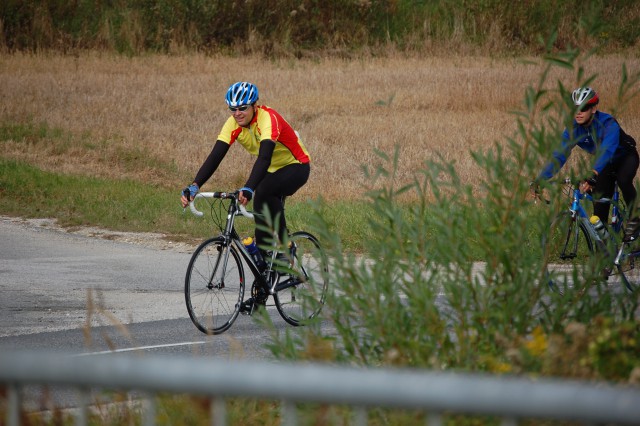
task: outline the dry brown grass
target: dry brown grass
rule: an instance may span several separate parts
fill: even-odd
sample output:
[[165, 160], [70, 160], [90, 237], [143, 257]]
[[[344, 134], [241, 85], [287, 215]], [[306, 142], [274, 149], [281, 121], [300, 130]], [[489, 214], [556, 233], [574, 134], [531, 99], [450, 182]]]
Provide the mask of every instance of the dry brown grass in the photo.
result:
[[[249, 80], [259, 85], [262, 102], [279, 110], [302, 135], [312, 155], [312, 178], [301, 194], [311, 196], [322, 194], [329, 198], [345, 198], [362, 191], [362, 165], [375, 163], [374, 147], [391, 153], [395, 144], [402, 146], [400, 178], [405, 180], [437, 153], [456, 162], [461, 179], [474, 183], [486, 175], [474, 164], [468, 151], [489, 147], [515, 132], [515, 119], [509, 112], [521, 106], [525, 88], [537, 82], [542, 68], [511, 59], [493, 59], [485, 57], [372, 58], [355, 60], [328, 59], [272, 62], [255, 57], [245, 58], [211, 57], [195, 55], [126, 58], [112, 55], [86, 54], [82, 56], [54, 56], [0, 55], [0, 123], [43, 123], [70, 133], [70, 137], [53, 140], [48, 144], [6, 143], [2, 156], [25, 159], [45, 169], [107, 177], [130, 177], [178, 188], [183, 187], [205, 159], [227, 114], [223, 98], [228, 85], [239, 80]], [[601, 93], [603, 110], [607, 111], [619, 87], [621, 63], [626, 62], [630, 71], [640, 68], [640, 58], [590, 58], [585, 64], [587, 74], [599, 73], [594, 85]], [[253, 159], [236, 146], [205, 189], [226, 189], [243, 184]], [[640, 105], [635, 101], [619, 118], [625, 129], [640, 139]], [[139, 169], [131, 165], [137, 158], [122, 159], [133, 151], [169, 164], [175, 161], [177, 172], [142, 164]], [[575, 72], [560, 69], [555, 76], [570, 87], [575, 85]]]

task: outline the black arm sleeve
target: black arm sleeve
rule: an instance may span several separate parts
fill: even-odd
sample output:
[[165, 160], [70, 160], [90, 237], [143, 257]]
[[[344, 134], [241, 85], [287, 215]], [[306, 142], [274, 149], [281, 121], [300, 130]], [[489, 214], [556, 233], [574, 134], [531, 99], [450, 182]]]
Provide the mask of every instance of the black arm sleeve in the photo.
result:
[[245, 186], [254, 190], [266, 174], [271, 162], [272, 157], [275, 146], [275, 144], [272, 140], [266, 139], [261, 141], [257, 160], [255, 162], [248, 180], [245, 185]]
[[194, 182], [200, 187], [211, 177], [225, 156], [229, 149], [230, 145], [224, 142], [217, 140], [211, 152], [199, 170], [194, 179]]

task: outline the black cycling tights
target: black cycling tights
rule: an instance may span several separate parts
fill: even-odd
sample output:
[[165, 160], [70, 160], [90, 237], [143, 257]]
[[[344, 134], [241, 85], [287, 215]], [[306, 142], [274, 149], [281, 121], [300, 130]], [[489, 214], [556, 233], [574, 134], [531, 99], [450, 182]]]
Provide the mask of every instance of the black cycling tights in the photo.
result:
[[[282, 198], [293, 194], [307, 182], [310, 172], [310, 164], [291, 164], [280, 169], [275, 172], [267, 174], [258, 185], [255, 191], [253, 210], [259, 213], [263, 213], [266, 207], [272, 220], [276, 219], [280, 241], [283, 241], [286, 231], [286, 222], [283, 210]], [[256, 243], [260, 246], [265, 244], [270, 245], [273, 235], [269, 232], [260, 228], [268, 226], [268, 223], [263, 215], [256, 215]]]
[[[630, 153], [615, 163], [607, 165], [602, 171], [598, 177], [596, 186], [594, 190], [598, 198], [602, 197], [609, 198], [613, 196], [615, 182], [617, 182], [627, 207], [627, 214], [632, 215], [636, 215], [633, 209], [637, 193], [633, 182], [640, 163], [638, 152], [634, 150]], [[610, 203], [596, 203], [594, 206], [594, 214], [600, 218], [603, 223], [608, 223], [608, 219], [610, 207]]]

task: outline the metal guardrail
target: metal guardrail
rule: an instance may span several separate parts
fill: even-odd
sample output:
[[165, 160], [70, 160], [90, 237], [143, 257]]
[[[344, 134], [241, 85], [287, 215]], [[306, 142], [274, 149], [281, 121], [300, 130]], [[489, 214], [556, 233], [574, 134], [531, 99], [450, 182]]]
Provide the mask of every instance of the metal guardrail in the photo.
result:
[[[93, 357], [31, 352], [0, 352], [0, 384], [8, 387], [6, 425], [19, 425], [20, 391], [25, 385], [39, 384], [69, 386], [85, 391], [90, 388], [143, 391], [152, 396], [157, 393], [181, 393], [211, 397], [213, 408], [212, 425], [225, 425], [224, 397], [247, 397], [282, 400], [282, 424], [296, 425], [296, 402], [310, 402], [355, 406], [354, 423], [365, 425], [368, 407], [376, 407], [423, 410], [428, 414], [427, 425], [441, 425], [441, 413], [492, 415], [503, 417], [503, 425], [515, 425], [520, 418], [582, 421], [591, 424], [640, 424], [640, 386], [615, 386], [604, 383], [468, 374], [405, 369], [374, 369], [304, 363], [288, 364], [250, 361], [227, 361], [197, 358], [178, 358], [120, 355]], [[146, 401], [142, 424], [153, 425], [155, 420], [155, 403], [152, 397]], [[88, 419], [86, 399], [78, 411], [77, 424], [85, 425]]]

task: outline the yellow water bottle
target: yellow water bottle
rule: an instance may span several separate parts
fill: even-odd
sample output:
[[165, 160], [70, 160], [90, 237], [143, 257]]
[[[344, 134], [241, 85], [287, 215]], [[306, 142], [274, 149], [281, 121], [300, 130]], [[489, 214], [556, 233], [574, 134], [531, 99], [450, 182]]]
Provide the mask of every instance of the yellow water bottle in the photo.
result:
[[247, 237], [242, 241], [245, 247], [251, 256], [259, 270], [262, 271], [266, 268], [266, 264], [259, 249], [255, 243], [252, 237]]
[[606, 227], [599, 217], [595, 215], [593, 215], [590, 219], [591, 224], [593, 225], [596, 231], [600, 237], [602, 241], [607, 241], [609, 237], [609, 234]]

